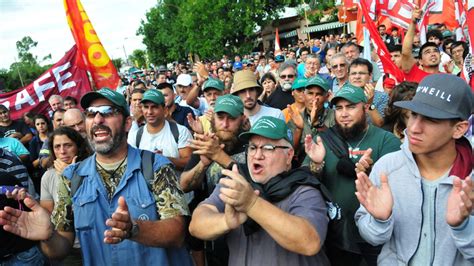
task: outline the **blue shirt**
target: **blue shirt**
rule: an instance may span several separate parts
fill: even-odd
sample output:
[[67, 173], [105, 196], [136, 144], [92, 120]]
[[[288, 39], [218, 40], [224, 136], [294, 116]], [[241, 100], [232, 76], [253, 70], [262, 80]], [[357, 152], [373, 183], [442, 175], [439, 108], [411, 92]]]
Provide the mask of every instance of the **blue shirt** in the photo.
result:
[[3, 148], [15, 154], [16, 156], [29, 155], [29, 152], [22, 143], [18, 140], [14, 138], [7, 137], [4, 137], [0, 138], [0, 148]]
[[[154, 221], [159, 220], [155, 200], [141, 171], [141, 158], [139, 149], [128, 146], [127, 168], [110, 200], [108, 198], [108, 194], [96, 169], [96, 154], [84, 160], [82, 167], [76, 172], [80, 176], [84, 176], [83, 182], [72, 198], [72, 204], [74, 216], [74, 226], [81, 245], [84, 265], [186, 265], [193, 265], [185, 248], [162, 248], [146, 246], [134, 241], [126, 240], [118, 244], [111, 245], [103, 242], [104, 231], [110, 228], [105, 225], [105, 221], [114, 213], [117, 207], [118, 197], [123, 196], [126, 200], [132, 219], [147, 220]], [[166, 164], [170, 164], [168, 158], [156, 154], [153, 167], [155, 171]], [[64, 176], [69, 179], [73, 178], [74, 164], [64, 170]]]
[[187, 118], [187, 114], [189, 113], [193, 114], [192, 115], [194, 119], [195, 117], [194, 113], [192, 109], [188, 107], [179, 105], [180, 104], [175, 104], [176, 107], [172, 114], [172, 117], [176, 122], [177, 123], [184, 126], [188, 128], [190, 128]]

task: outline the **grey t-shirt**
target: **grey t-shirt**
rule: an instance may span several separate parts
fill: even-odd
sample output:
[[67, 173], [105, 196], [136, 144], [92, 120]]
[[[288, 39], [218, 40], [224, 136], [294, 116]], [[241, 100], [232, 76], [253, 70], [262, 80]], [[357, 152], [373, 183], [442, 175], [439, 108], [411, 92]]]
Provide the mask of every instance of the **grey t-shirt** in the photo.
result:
[[[280, 265], [284, 266], [289, 265], [329, 265], [329, 262], [323, 250], [313, 256], [306, 256], [294, 253], [287, 250], [280, 246], [266, 231], [262, 229], [248, 236], [245, 235], [243, 226], [238, 227], [240, 228], [231, 231], [226, 235], [226, 239], [229, 249], [229, 266], [252, 265]], [[324, 243], [327, 230], [328, 220], [325, 202], [321, 194], [317, 189], [307, 186], [300, 186], [290, 195], [285, 199], [275, 204], [274, 205], [287, 213], [304, 218], [312, 224], [318, 233], [322, 244]], [[209, 198], [201, 203], [215, 206], [223, 214], [225, 204], [219, 199], [220, 188], [220, 184], [218, 184]]]
[[55, 169], [53, 168], [49, 168], [43, 175], [41, 181], [41, 191], [40, 200], [51, 200], [55, 203], [57, 202], [58, 198], [57, 193], [57, 189], [58, 179], [60, 178], [56, 173]]

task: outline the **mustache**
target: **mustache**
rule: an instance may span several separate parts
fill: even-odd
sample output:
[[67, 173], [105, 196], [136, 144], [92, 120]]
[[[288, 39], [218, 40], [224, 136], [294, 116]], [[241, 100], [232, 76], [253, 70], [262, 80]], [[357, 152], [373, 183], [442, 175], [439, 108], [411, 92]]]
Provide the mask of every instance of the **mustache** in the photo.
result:
[[111, 129], [108, 127], [104, 125], [95, 125], [97, 126], [93, 126], [90, 131], [90, 134], [93, 135], [95, 134], [95, 132], [100, 130], [103, 131], [107, 131], [110, 135], [111, 133]]

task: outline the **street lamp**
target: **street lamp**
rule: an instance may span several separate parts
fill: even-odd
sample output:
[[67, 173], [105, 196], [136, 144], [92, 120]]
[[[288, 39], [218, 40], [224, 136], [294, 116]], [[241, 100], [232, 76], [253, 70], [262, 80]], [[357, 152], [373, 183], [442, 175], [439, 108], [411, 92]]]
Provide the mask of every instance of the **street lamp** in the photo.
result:
[[125, 40], [129, 39], [127, 38], [129, 37], [125, 37], [124, 40], [123, 44], [122, 48], [123, 46], [123, 50], [125, 57], [125, 62], [127, 66], [130, 66], [130, 63], [126, 52], [125, 45]]

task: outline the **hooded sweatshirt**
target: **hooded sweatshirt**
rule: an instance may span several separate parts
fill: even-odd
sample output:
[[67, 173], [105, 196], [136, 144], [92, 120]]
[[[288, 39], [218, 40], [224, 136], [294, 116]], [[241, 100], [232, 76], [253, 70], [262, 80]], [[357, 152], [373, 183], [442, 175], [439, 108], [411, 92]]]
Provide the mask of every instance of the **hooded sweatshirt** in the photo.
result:
[[[391, 216], [385, 221], [378, 220], [371, 216], [361, 204], [355, 215], [355, 220], [361, 235], [366, 241], [373, 245], [384, 245], [378, 259], [378, 265], [408, 265], [416, 252], [420, 241], [423, 220], [429, 217], [423, 217], [423, 187], [421, 174], [410, 150], [408, 141], [404, 141], [400, 151], [388, 154], [376, 162], [370, 175], [370, 179], [376, 186], [380, 186], [380, 176], [383, 171], [388, 175], [388, 180], [394, 203]], [[452, 227], [446, 223], [446, 214], [447, 200], [453, 188], [454, 171], [461, 175], [467, 171], [467, 178], [472, 178], [472, 148], [466, 139], [457, 141], [456, 148], [458, 152], [456, 160], [447, 177], [440, 180], [435, 192], [434, 201], [434, 229], [434, 248], [430, 260], [430, 265], [474, 265], [474, 212], [458, 227]]]

